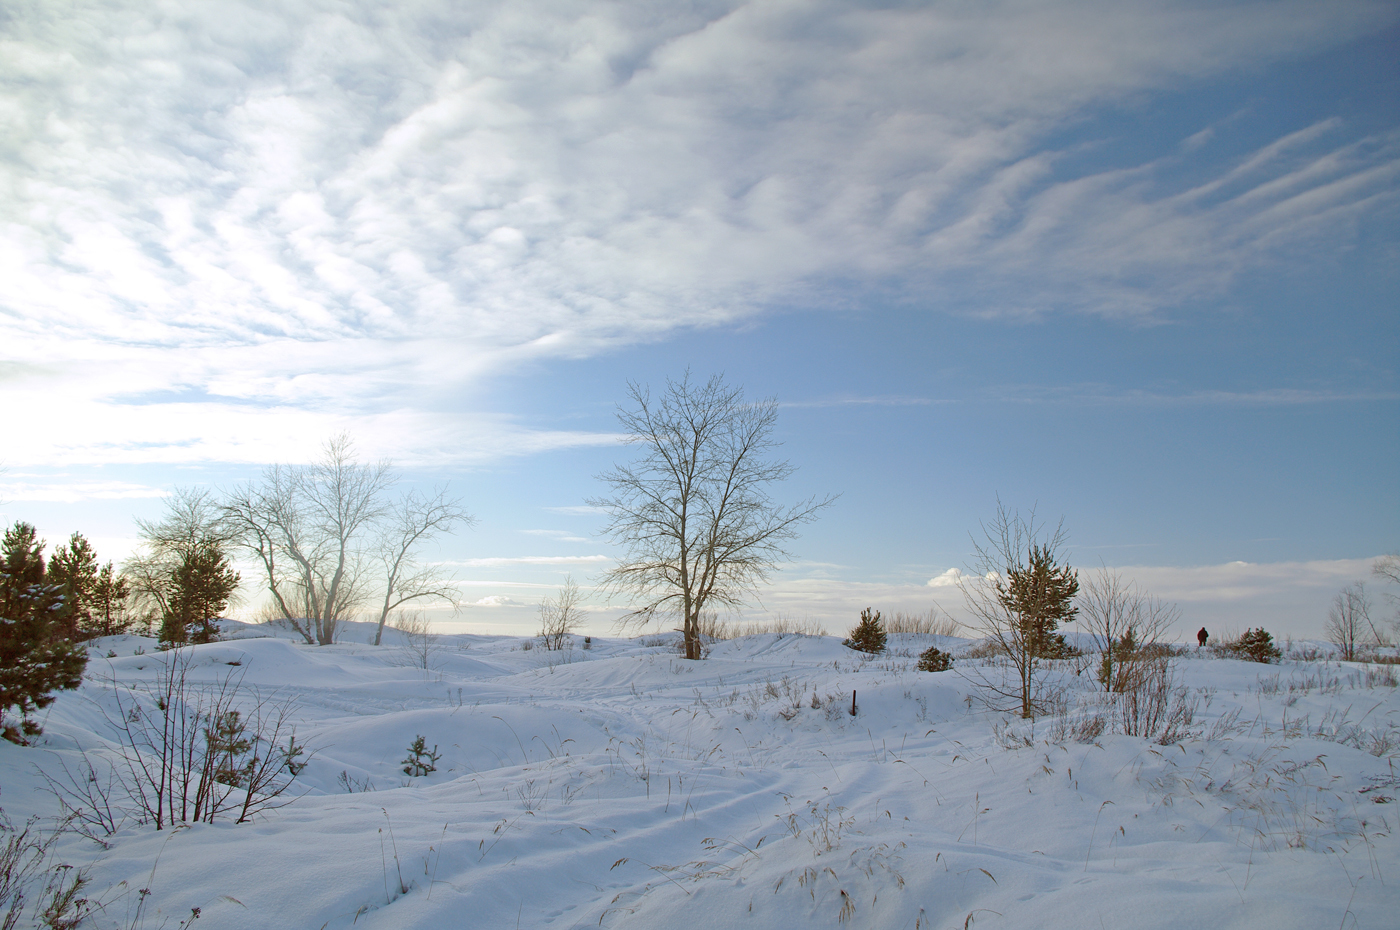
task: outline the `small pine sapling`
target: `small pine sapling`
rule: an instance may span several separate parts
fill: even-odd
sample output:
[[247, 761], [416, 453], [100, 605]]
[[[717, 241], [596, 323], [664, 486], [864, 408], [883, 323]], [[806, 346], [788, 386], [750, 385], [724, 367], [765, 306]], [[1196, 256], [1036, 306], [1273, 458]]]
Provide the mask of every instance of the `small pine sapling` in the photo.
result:
[[436, 743], [431, 750], [427, 749], [425, 739], [422, 735], [417, 735], [414, 741], [408, 748], [408, 756], [402, 760], [404, 773], [410, 776], [421, 776], [436, 771], [436, 763], [441, 758]]
[[212, 719], [204, 732], [208, 744], [206, 758], [213, 769], [213, 780], [221, 784], [233, 787], [242, 787], [247, 783], [242, 758], [252, 747], [252, 741], [248, 738], [247, 725], [239, 711], [231, 710], [220, 713]]
[[860, 622], [851, 631], [848, 638], [842, 644], [852, 649], [872, 654], [879, 654], [885, 650], [887, 637], [879, 612], [868, 608], [862, 611]]
[[935, 647], [930, 647], [920, 655], [917, 666], [920, 671], [933, 672], [940, 672], [952, 669], [953, 661], [952, 655]]
[[1230, 651], [1243, 658], [1253, 661], [1267, 664], [1281, 657], [1281, 651], [1273, 644], [1272, 637], [1266, 630], [1261, 627], [1256, 629], [1251, 629], [1242, 634], [1236, 642], [1229, 645]]
[[300, 774], [306, 767], [307, 761], [302, 758], [305, 754], [305, 745], [297, 743], [294, 733], [290, 735], [287, 749], [281, 752], [288, 771], [294, 777]]

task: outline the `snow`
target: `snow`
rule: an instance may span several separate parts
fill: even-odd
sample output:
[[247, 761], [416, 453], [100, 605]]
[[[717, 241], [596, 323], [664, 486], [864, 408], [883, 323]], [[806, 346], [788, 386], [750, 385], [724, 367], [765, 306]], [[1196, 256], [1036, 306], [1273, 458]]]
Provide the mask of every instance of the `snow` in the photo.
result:
[[[297, 734], [315, 753], [295, 782], [296, 801], [242, 825], [229, 820], [160, 831], [130, 821], [102, 847], [72, 832], [57, 839], [54, 860], [88, 868], [95, 927], [176, 926], [199, 907], [199, 928], [601, 927], [606, 928], [1393, 927], [1399, 903], [1396, 837], [1400, 703], [1389, 667], [1296, 659], [1269, 666], [1188, 653], [1175, 662], [1179, 681], [1198, 701], [1190, 738], [1171, 746], [1110, 732], [1077, 743], [1052, 716], [1028, 723], [986, 709], [965, 670], [917, 672], [914, 658], [931, 644], [963, 653], [967, 642], [931, 636], [890, 636], [890, 654], [867, 659], [831, 637], [767, 634], [718, 643], [700, 663], [678, 658], [673, 635], [577, 640], [563, 653], [524, 648], [521, 637], [439, 636], [424, 670], [401, 642], [310, 647], [274, 627], [229, 624], [228, 640], [194, 648], [190, 679], [203, 687], [240, 673], [244, 695], [293, 701]], [[40, 772], [75, 766], [84, 750], [99, 766], [112, 758], [114, 690], [154, 680], [166, 658], [148, 639], [120, 637], [96, 641], [84, 687], [59, 697], [42, 721], [46, 733], [30, 748], [0, 742], [1, 804], [12, 822], [59, 812]], [[1090, 673], [1065, 666], [1049, 673], [1083, 714], [1095, 701]], [[436, 773], [410, 779], [400, 761], [417, 733], [442, 754]]]

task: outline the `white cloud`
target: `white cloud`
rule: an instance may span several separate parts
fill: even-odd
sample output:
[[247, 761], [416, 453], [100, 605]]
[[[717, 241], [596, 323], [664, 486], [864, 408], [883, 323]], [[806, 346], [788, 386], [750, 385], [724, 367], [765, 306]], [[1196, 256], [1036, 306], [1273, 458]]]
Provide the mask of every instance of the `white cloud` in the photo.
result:
[[[1172, 635], [1185, 642], [1204, 624], [1213, 633], [1263, 626], [1278, 638], [1320, 638], [1330, 600], [1346, 583], [1370, 577], [1373, 558], [1269, 563], [1235, 562], [1203, 566], [1109, 566], [1126, 580], [1137, 584], [1140, 590], [1180, 606], [1181, 620]], [[895, 611], [920, 612], [935, 607], [966, 623], [969, 619], [957, 588], [950, 583], [934, 584], [941, 579], [952, 579], [957, 569], [949, 569], [924, 584], [871, 583], [829, 578], [803, 577], [779, 570], [772, 585], [762, 591], [762, 607], [749, 608], [745, 615], [779, 614], [822, 621], [832, 633], [844, 633], [854, 623], [863, 607], [874, 607], [890, 614]]]
[[[980, 281], [976, 304], [1014, 315], [1061, 307], [1137, 316], [1223, 289], [1237, 272], [1303, 245], [1340, 243], [1356, 218], [1394, 209], [1400, 142], [1393, 134], [1362, 138], [1330, 120], [1266, 144], [1189, 191], [1164, 185], [1169, 160], [1062, 177], [1044, 139], [1096, 107], [1322, 48], [1394, 22], [1395, 8], [1383, 2], [1196, 4], [1077, 2], [871, 9], [838, 2], [583, 3], [361, 3], [177, 5], [157, 17], [142, 5], [95, 8], [60, 19], [41, 3], [12, 10], [0, 36], [0, 139], [0, 314], [6, 390], [38, 387], [54, 398], [47, 421], [24, 424], [37, 442], [32, 461], [268, 461], [350, 427], [367, 447], [403, 443], [382, 420], [416, 419], [407, 455], [467, 460], [610, 438], [526, 430], [496, 422], [462, 440], [456, 395], [481, 376], [539, 358], [585, 356], [613, 346], [743, 319], [781, 301], [822, 306], [838, 280], [897, 294], [940, 292], [956, 308], [962, 280]], [[1198, 133], [1172, 160], [1208, 154], [1214, 141]]]
[[780, 406], [795, 408], [814, 408], [850, 406], [926, 406], [949, 401], [938, 401], [927, 398], [896, 395], [864, 396], [843, 395], [836, 397], [803, 401], [784, 401]]
[[475, 601], [470, 602], [470, 606], [487, 607], [514, 607], [527, 606], [525, 603], [504, 595], [491, 595], [479, 599]]
[[959, 583], [963, 574], [960, 569], [954, 567], [946, 570], [928, 581], [926, 586], [933, 587], [956, 587]]
[[[1261, 599], [1284, 602], [1291, 598], [1302, 597], [1317, 601], [1317, 595], [1324, 595], [1320, 603], [1324, 604], [1343, 586], [1354, 580], [1368, 578], [1374, 558], [1301, 562], [1253, 563], [1238, 561], [1217, 565], [1192, 567], [1128, 566], [1117, 569], [1125, 577], [1135, 580], [1144, 589], [1160, 597], [1185, 603], [1202, 602], [1230, 603]], [[1324, 606], [1318, 616], [1319, 628], [1325, 612]]]
[[545, 537], [555, 541], [562, 542], [589, 543], [594, 541], [586, 537], [582, 537], [567, 531], [540, 529], [524, 529], [519, 532], [529, 535]]
[[30, 483], [22, 482], [0, 483], [0, 500], [21, 501], [44, 501], [70, 503], [86, 500], [105, 499], [138, 499], [166, 497], [169, 490], [125, 482], [75, 481], [70, 483]]
[[485, 567], [518, 564], [523, 565], [587, 564], [611, 561], [611, 557], [603, 555], [583, 555], [579, 556], [540, 556], [518, 557], [496, 557], [478, 558], [442, 563], [449, 565], [458, 565], [466, 567]]

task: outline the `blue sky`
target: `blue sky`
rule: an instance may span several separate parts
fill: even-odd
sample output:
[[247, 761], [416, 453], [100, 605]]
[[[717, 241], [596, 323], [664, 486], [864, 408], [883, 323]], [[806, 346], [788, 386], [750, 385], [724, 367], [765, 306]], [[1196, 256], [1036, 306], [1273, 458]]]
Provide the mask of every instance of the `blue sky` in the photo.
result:
[[366, 456], [394, 458], [408, 482], [450, 485], [482, 520], [434, 555], [456, 564], [472, 629], [523, 629], [566, 570], [587, 582], [612, 556], [583, 500], [601, 491], [593, 476], [624, 456], [612, 414], [631, 380], [658, 386], [688, 368], [778, 399], [784, 452], [799, 469], [783, 494], [841, 493], [751, 614], [787, 612], [843, 629], [866, 602], [887, 609], [958, 608], [956, 589], [932, 582], [967, 561], [968, 535], [1001, 501], [1066, 523], [1075, 565], [1112, 565], [1182, 605], [1185, 622], [1317, 634], [1332, 594], [1400, 544], [1397, 189], [1400, 152], [1400, 12], [1393, 3], [558, 3], [198, 3], [17, 5], [0, 26], [0, 385], [11, 422], [0, 455], [0, 517], [35, 521], [52, 541], [78, 528], [118, 560], [133, 545], [133, 515], [154, 516], [175, 484], [232, 485], [271, 461], [306, 462], [330, 434], [349, 430]]

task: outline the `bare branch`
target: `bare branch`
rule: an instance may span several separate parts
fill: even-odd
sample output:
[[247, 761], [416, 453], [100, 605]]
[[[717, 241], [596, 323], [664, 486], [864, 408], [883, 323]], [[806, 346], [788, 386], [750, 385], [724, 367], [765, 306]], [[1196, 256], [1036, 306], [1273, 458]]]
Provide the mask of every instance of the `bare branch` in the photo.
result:
[[604, 589], [641, 603], [622, 622], [645, 623], [661, 615], [674, 616], [681, 622], [688, 658], [700, 658], [699, 621], [705, 610], [737, 608], [767, 580], [774, 565], [791, 557], [784, 544], [797, 537], [797, 527], [816, 518], [835, 498], [812, 498], [786, 508], [774, 502], [767, 487], [790, 476], [795, 469], [786, 462], [765, 457], [778, 445], [772, 438], [777, 412], [776, 401], [744, 402], [742, 390], [727, 387], [719, 375], [702, 386], [691, 382], [689, 372], [678, 382], [668, 381], [664, 395], [654, 401], [647, 390], [635, 384], [628, 385], [633, 409], [619, 408], [618, 419], [641, 454], [639, 459], [598, 476], [612, 487], [613, 496], [588, 501], [609, 513], [610, 520], [602, 532], [627, 550], [623, 559], [603, 577]]
[[308, 466], [295, 467], [275, 465], [266, 470], [261, 482], [236, 489], [222, 510], [240, 546], [262, 563], [270, 593], [279, 611], [309, 643], [334, 643], [337, 628], [369, 595], [363, 562], [372, 555], [375, 524], [388, 512], [385, 496], [397, 478], [388, 462], [363, 464], [356, 461], [349, 437], [342, 433], [328, 441], [322, 459]]
[[571, 576], [567, 575], [556, 599], [546, 598], [540, 603], [541, 630], [539, 634], [545, 649], [555, 651], [563, 649], [568, 635], [582, 622], [581, 599], [579, 588]]
[[982, 538], [972, 537], [973, 559], [958, 582], [975, 629], [988, 639], [1001, 662], [1009, 663], [1015, 677], [1009, 681], [999, 675], [977, 669], [969, 671], [995, 708], [1014, 709], [1028, 719], [1043, 710], [1042, 680], [1039, 671], [1047, 629], [1036, 614], [1040, 608], [1028, 602], [1017, 589], [1037, 565], [1071, 576], [1066, 567], [1057, 566], [1066, 541], [1062, 520], [1051, 532], [1037, 519], [1034, 509], [1026, 516], [1010, 510], [998, 499], [996, 515], [990, 523], [982, 523]]
[[1117, 693], [1136, 692], [1149, 675], [1155, 674], [1152, 663], [1162, 656], [1159, 645], [1179, 618], [1176, 606], [1139, 591], [1135, 584], [1124, 581], [1117, 572], [1103, 567], [1087, 579], [1080, 597], [1080, 610], [1084, 625], [1102, 657], [1098, 679], [1106, 691]]
[[1386, 640], [1370, 616], [1371, 603], [1363, 582], [1358, 581], [1349, 585], [1336, 595], [1329, 611], [1324, 630], [1329, 641], [1341, 650], [1343, 661], [1355, 661], [1359, 647], [1381, 644]]
[[448, 497], [445, 489], [437, 489], [431, 497], [411, 492], [390, 508], [381, 528], [377, 557], [383, 569], [383, 592], [374, 644], [379, 645], [390, 612], [409, 602], [427, 600], [442, 600], [458, 608], [458, 593], [449, 576], [438, 566], [421, 564], [418, 560], [419, 549], [440, 534], [450, 533], [458, 522], [470, 527], [476, 519], [462, 509], [459, 501]]

